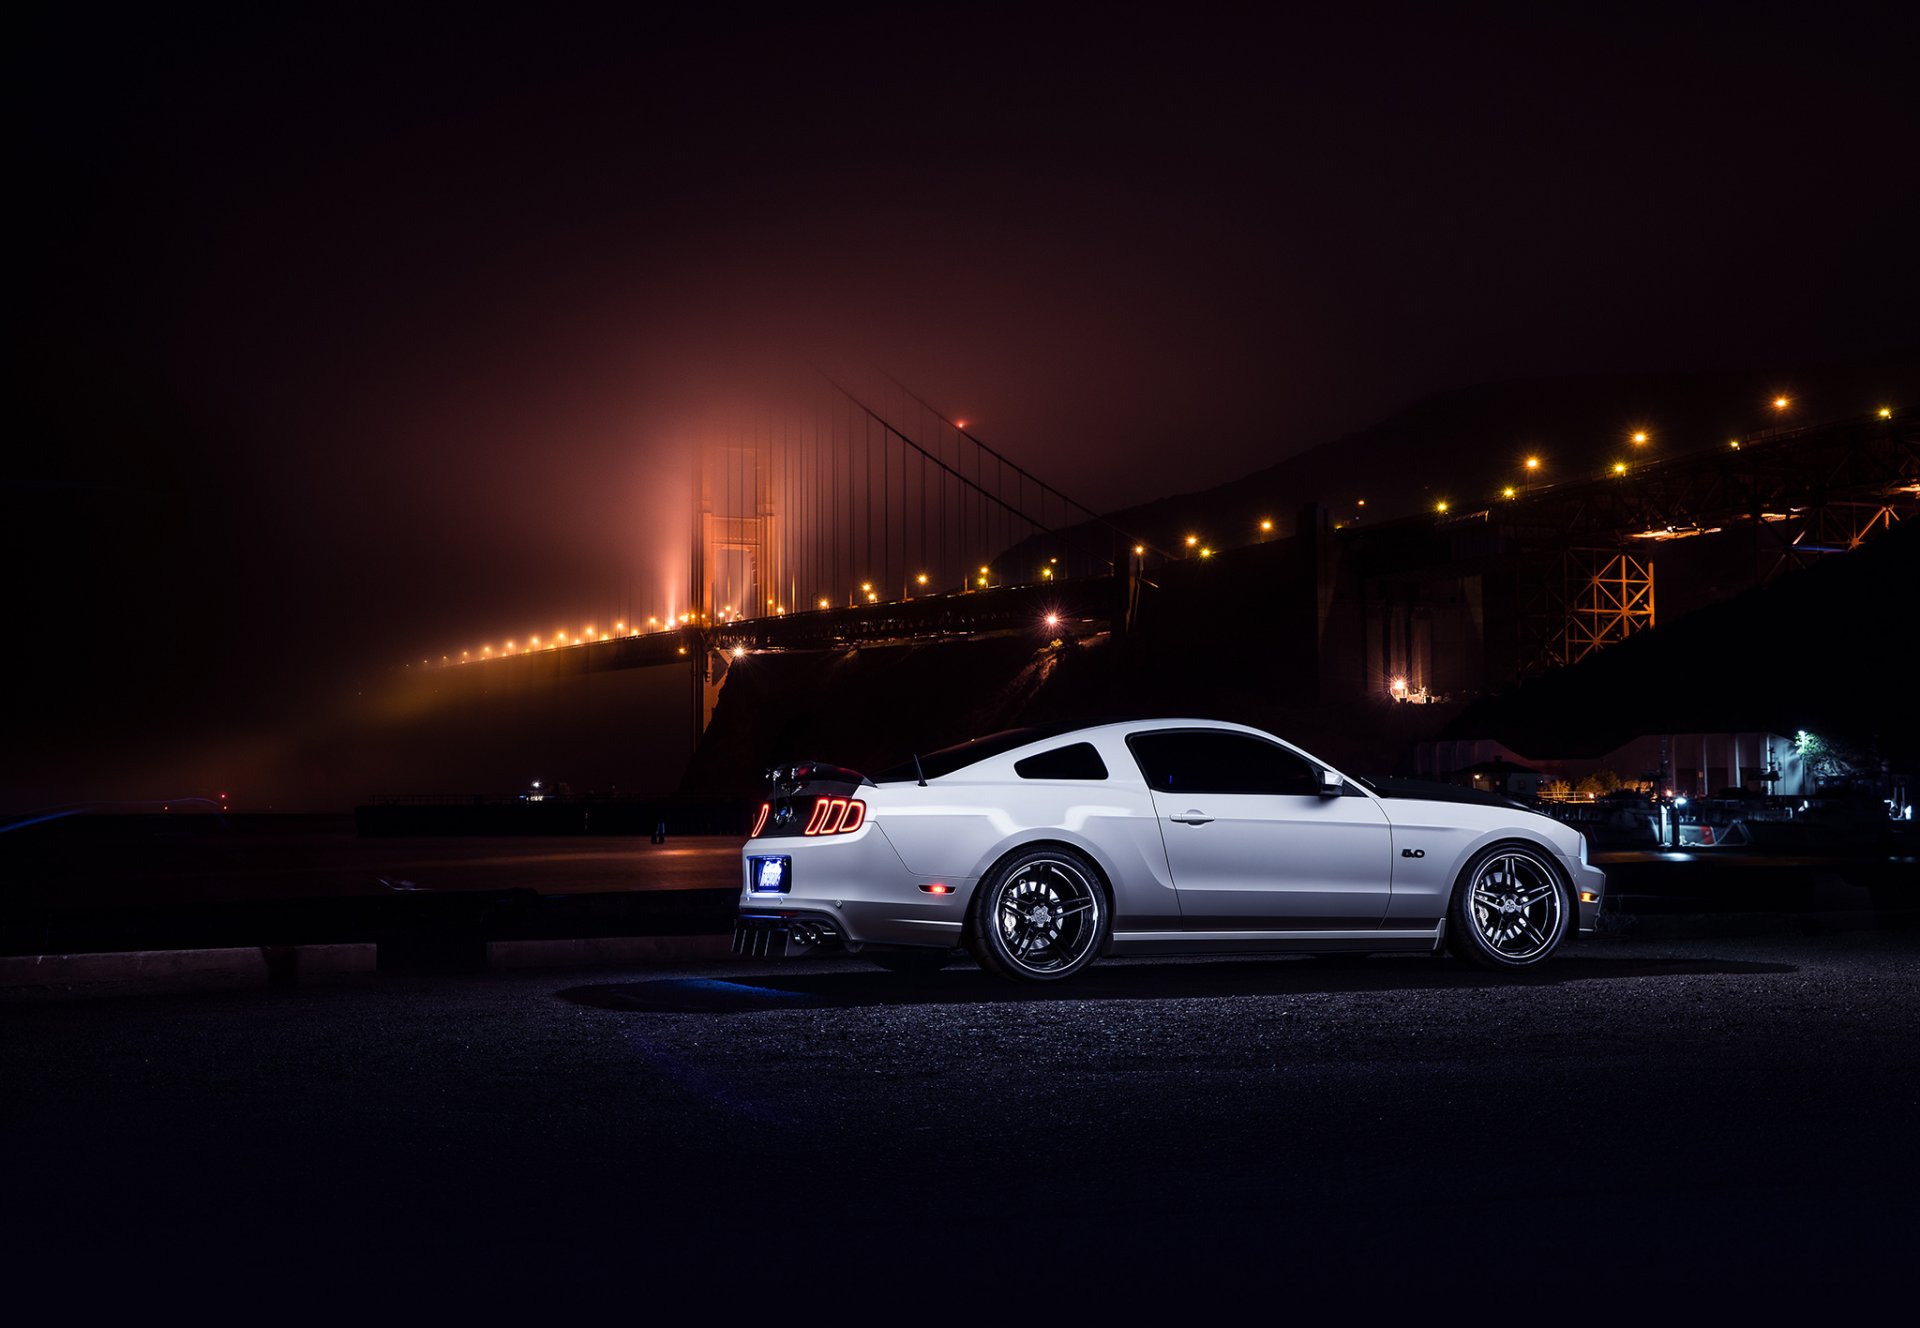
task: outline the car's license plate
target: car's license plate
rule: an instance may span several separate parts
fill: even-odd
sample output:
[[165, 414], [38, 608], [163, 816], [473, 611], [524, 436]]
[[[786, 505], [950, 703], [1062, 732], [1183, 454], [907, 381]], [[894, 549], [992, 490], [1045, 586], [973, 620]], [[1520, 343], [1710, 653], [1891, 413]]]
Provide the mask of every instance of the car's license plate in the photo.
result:
[[785, 856], [771, 857], [751, 857], [752, 873], [752, 890], [756, 892], [785, 893], [789, 891], [791, 880], [791, 859]]

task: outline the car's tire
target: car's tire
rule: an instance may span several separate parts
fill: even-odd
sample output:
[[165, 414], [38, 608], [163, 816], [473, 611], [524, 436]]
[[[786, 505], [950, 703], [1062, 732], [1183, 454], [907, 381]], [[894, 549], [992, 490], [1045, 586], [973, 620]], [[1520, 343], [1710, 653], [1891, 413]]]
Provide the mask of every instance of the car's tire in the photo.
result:
[[956, 951], [945, 949], [918, 948], [898, 950], [869, 950], [862, 956], [883, 969], [899, 975], [922, 976], [938, 972], [955, 957]]
[[982, 968], [1004, 978], [1032, 982], [1058, 981], [1073, 976], [1094, 960], [1103, 948], [1110, 923], [1108, 899], [1098, 872], [1085, 857], [1071, 849], [1047, 847], [1025, 852], [1000, 865], [977, 887], [966, 929], [967, 946]]
[[1528, 969], [1547, 960], [1567, 936], [1576, 913], [1569, 885], [1550, 852], [1529, 844], [1510, 842], [1488, 846], [1469, 860], [1457, 880], [1447, 913], [1446, 947], [1456, 958], [1478, 967], [1494, 970]]

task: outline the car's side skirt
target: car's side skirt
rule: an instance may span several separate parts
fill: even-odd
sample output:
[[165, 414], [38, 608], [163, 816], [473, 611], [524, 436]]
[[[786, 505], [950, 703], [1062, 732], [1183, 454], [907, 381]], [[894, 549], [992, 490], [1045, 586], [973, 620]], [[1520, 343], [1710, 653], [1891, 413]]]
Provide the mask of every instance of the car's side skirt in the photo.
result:
[[1115, 931], [1107, 953], [1114, 955], [1174, 953], [1357, 952], [1382, 951], [1425, 952], [1437, 950], [1443, 940], [1444, 920], [1425, 929], [1265, 930], [1200, 931], [1196, 930]]

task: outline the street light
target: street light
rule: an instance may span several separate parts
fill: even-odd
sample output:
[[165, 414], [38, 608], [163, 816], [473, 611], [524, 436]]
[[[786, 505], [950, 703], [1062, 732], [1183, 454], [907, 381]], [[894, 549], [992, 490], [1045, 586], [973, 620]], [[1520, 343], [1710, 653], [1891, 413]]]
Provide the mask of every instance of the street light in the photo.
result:
[[1441, 514], [1447, 513], [1450, 505], [1448, 501], [1443, 499], [1437, 502], [1436, 507], [1436, 511]]
[[1612, 473], [1617, 476], [1625, 475], [1628, 469], [1627, 464], [1623, 461], [1615, 461], [1612, 466]]
[[1635, 432], [1631, 436], [1631, 442], [1637, 446], [1644, 446], [1649, 440], [1649, 433], [1643, 429]]
[[1879, 418], [1884, 419], [1891, 419], [1893, 413], [1891, 407], [1887, 406], [1881, 406], [1877, 413]]

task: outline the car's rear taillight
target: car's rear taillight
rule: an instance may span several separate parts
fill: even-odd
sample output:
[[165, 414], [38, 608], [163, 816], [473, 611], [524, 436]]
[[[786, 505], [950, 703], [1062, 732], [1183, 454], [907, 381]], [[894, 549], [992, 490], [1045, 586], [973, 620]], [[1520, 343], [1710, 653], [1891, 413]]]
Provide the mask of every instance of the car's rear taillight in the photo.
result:
[[864, 822], [866, 806], [862, 800], [843, 797], [820, 797], [815, 803], [803, 832], [806, 837], [850, 833], [859, 829]]
[[771, 811], [771, 802], [763, 802], [757, 812], [749, 838], [758, 838], [765, 827]]

